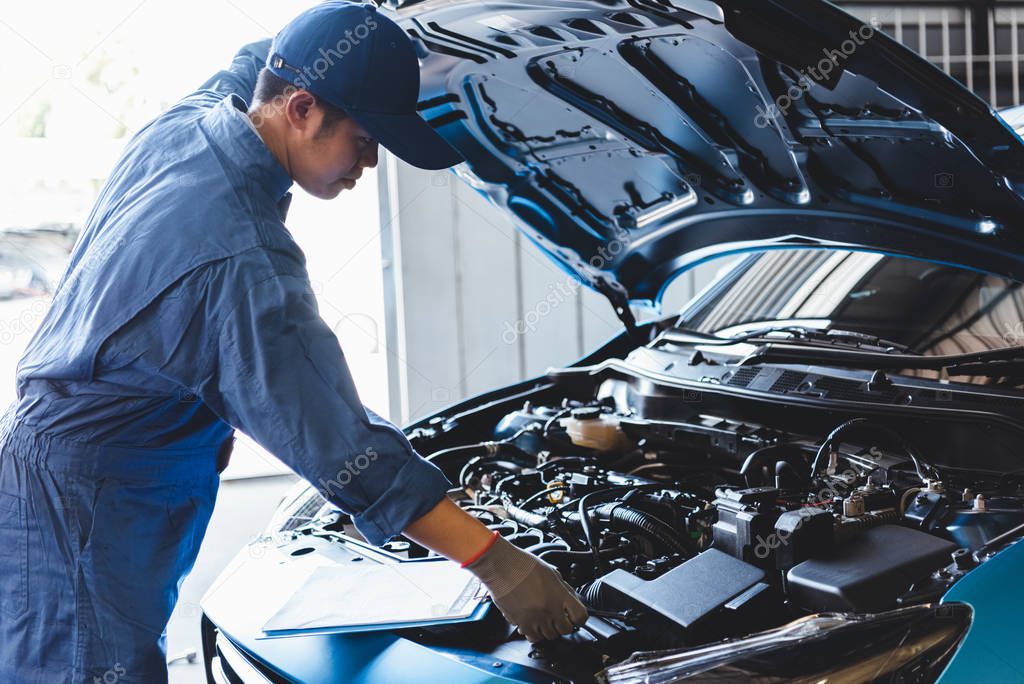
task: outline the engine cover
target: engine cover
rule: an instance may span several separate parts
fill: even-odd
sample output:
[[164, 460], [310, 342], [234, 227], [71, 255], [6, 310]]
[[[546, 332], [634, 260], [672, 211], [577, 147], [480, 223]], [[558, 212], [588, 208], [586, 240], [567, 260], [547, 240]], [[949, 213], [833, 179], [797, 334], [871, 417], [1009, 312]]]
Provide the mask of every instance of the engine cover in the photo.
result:
[[867, 529], [862, 534], [836, 547], [826, 556], [807, 560], [793, 567], [787, 573], [789, 597], [799, 606], [809, 611], [835, 611], [876, 612], [894, 607], [897, 597], [914, 582], [950, 562], [950, 554], [957, 548], [956, 544], [924, 532], [894, 525], [883, 525]]
[[769, 587], [762, 583], [765, 574], [762, 570], [719, 550], [709, 549], [654, 580], [646, 581], [624, 570], [615, 570], [601, 579], [603, 588], [620, 605], [641, 606], [657, 613], [684, 628], [690, 628], [721, 609], [739, 610], [749, 601]]

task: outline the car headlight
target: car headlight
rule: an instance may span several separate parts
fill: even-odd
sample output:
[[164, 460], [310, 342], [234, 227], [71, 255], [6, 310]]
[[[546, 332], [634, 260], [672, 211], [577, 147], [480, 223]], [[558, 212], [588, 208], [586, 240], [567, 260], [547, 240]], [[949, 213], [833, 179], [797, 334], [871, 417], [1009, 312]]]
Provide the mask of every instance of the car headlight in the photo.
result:
[[817, 614], [739, 640], [729, 640], [686, 650], [639, 653], [599, 674], [599, 681], [609, 684], [669, 684], [682, 681], [746, 682], [770, 683], [800, 681], [804, 682], [853, 683], [904, 681], [931, 682], [938, 678], [965, 635], [972, 621], [972, 610], [967, 604], [952, 603], [915, 606], [874, 614]]

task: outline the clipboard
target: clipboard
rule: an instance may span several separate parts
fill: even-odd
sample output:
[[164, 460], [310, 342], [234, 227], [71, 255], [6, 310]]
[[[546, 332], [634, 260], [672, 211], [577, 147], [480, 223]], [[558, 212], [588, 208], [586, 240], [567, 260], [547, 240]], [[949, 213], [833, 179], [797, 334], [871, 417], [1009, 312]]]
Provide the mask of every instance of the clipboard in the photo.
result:
[[378, 561], [366, 556], [355, 556], [360, 559], [316, 567], [262, 627], [263, 638], [318, 634], [335, 634], [391, 630], [478, 621], [485, 616], [491, 604], [483, 586], [472, 574], [446, 559], [405, 561]]

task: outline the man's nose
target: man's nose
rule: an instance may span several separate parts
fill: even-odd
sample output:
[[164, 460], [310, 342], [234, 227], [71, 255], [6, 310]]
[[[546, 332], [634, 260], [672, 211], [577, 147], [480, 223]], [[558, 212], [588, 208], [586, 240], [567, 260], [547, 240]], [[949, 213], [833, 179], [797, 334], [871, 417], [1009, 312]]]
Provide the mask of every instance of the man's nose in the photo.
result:
[[364, 151], [362, 162], [365, 168], [375, 168], [378, 163], [379, 144], [375, 144]]

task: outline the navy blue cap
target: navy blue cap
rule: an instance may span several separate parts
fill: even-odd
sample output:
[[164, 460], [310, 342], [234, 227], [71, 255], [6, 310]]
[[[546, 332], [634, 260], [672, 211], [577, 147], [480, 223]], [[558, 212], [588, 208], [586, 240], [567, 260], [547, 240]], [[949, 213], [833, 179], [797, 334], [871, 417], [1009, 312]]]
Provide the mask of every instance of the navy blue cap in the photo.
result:
[[425, 169], [442, 169], [463, 161], [462, 156], [441, 137], [416, 111], [420, 80], [419, 63], [412, 41], [395, 22], [378, 12], [374, 4], [333, 0], [304, 11], [277, 34], [270, 49], [267, 66], [275, 75], [345, 111], [392, 153], [414, 166]]

